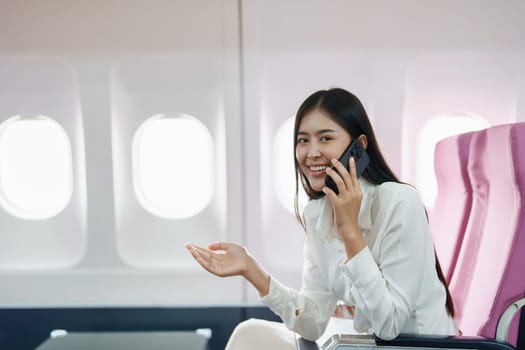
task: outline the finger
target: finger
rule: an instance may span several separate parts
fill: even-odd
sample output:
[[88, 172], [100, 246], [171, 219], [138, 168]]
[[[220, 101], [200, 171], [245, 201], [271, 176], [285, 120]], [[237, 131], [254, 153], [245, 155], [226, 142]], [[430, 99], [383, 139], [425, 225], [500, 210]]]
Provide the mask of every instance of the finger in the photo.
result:
[[194, 258], [196, 259], [201, 256], [200, 255], [198, 249], [193, 245], [187, 245], [187, 249]]
[[192, 243], [186, 243], [185, 247], [188, 249], [192, 249], [190, 248], [197, 249], [206, 249], [202, 247]]
[[190, 247], [188, 250], [196, 261], [200, 263], [203, 267], [209, 263], [207, 260], [202, 257], [198, 250], [193, 247]]
[[211, 273], [214, 273], [213, 268], [213, 266], [211, 262], [203, 258], [198, 252], [194, 252], [194, 255], [193, 255], [196, 261], [206, 270]]
[[196, 260], [205, 268], [209, 267], [214, 264], [213, 263], [213, 258], [210, 253], [208, 253], [206, 249], [193, 245], [188, 249], [194, 258]]
[[350, 157], [349, 161], [350, 177], [351, 180], [353, 185], [358, 181], [357, 175], [357, 171], [354, 157]]
[[344, 190], [346, 190], [346, 186], [344, 181], [340, 174], [335, 170], [331, 168], [327, 168], [326, 170], [326, 174], [331, 177], [331, 178], [336, 185], [337, 188], [339, 193], [340, 193]]
[[187, 243], [186, 242], [185, 247], [193, 256], [193, 252], [196, 250], [196, 246], [190, 243]]
[[193, 249], [199, 253], [203, 258], [208, 259], [208, 260], [212, 258], [212, 256], [214, 253], [206, 248], [197, 246], [193, 246]]
[[222, 250], [224, 251], [228, 249], [231, 245], [231, 244], [223, 242], [217, 242], [210, 244], [208, 247], [208, 249], [213, 250]]
[[331, 203], [333, 203], [338, 200], [339, 197], [338, 196], [332, 189], [326, 186], [322, 188], [322, 190], [328, 198], [329, 199]]
[[190, 244], [188, 249], [193, 249], [199, 252], [203, 258], [209, 259], [213, 258], [214, 252], [211, 250], [207, 248], [199, 246], [192, 244]]
[[351, 157], [349, 161], [349, 166], [351, 174], [352, 187], [353, 191], [354, 194], [360, 196], [361, 194], [361, 185], [359, 181], [359, 179], [357, 175], [357, 166], [355, 160], [355, 158]]
[[216, 267], [213, 261], [213, 258], [205, 255], [202, 255], [200, 251], [196, 250], [192, 250], [192, 254], [195, 259], [204, 269], [213, 274], [217, 275], [217, 272]]
[[340, 177], [344, 177], [345, 174], [348, 174], [348, 171], [343, 163], [342, 163], [337, 159], [333, 158], [332, 161], [333, 166], [337, 169], [337, 172], [342, 176]]
[[207, 271], [215, 275], [219, 275], [217, 271], [217, 267], [215, 265], [214, 267], [213, 259], [214, 258], [207, 254], [203, 253], [204, 249], [200, 247], [196, 246], [192, 244], [187, 244], [186, 247], [196, 261]]
[[338, 160], [334, 159], [333, 158], [332, 162], [334, 166], [337, 170], [346, 188], [349, 189], [352, 184], [353, 184], [352, 179], [351, 173], [349, 172], [350, 166], [350, 161], [349, 159], [349, 164], [345, 165]]

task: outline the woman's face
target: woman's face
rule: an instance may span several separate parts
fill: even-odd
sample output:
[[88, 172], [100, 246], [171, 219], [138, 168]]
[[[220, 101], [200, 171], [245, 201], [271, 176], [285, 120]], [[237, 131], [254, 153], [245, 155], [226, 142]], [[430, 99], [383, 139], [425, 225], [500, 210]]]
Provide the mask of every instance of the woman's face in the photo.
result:
[[350, 143], [351, 137], [349, 133], [333, 120], [322, 110], [317, 108], [306, 114], [305, 114], [299, 125], [297, 137], [296, 158], [300, 168], [301, 173], [305, 175], [314, 191], [321, 191], [325, 184], [326, 168], [332, 166], [331, 160], [339, 158]]

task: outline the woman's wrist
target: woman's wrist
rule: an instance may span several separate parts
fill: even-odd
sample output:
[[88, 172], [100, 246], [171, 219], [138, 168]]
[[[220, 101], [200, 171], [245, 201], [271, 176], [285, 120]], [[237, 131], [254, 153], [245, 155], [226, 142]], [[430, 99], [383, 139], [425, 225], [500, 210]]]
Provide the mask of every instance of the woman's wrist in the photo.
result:
[[366, 242], [362, 235], [359, 227], [355, 228], [349, 228], [341, 232], [341, 237], [342, 236], [348, 260], [352, 258], [364, 248], [366, 247]]
[[248, 258], [246, 269], [242, 275], [256, 288], [260, 296], [263, 297], [267, 295], [269, 291], [270, 283], [270, 276], [258, 263], [253, 257], [249, 255]]

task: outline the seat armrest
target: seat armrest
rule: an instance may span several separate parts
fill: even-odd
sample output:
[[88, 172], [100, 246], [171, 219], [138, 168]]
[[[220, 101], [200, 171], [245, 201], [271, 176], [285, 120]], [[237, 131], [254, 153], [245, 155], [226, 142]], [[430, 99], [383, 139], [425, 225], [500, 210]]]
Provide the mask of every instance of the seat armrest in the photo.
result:
[[376, 343], [378, 347], [412, 347], [432, 349], [440, 348], [453, 349], [467, 349], [490, 350], [516, 350], [511, 344], [495, 340], [482, 337], [454, 336], [447, 336], [443, 337], [435, 336], [425, 336], [417, 335], [413, 336], [407, 335], [400, 335], [400, 336], [392, 340], [387, 341], [376, 338]]
[[432, 336], [410, 335], [402, 335], [392, 340], [383, 340], [374, 336], [358, 335], [346, 335], [338, 334], [333, 336], [323, 345], [319, 347], [316, 343], [299, 338], [297, 345], [298, 350], [332, 350], [371, 349], [384, 350], [388, 348], [395, 349], [406, 349], [408, 348], [421, 350], [426, 349], [466, 349], [489, 350], [516, 350], [511, 344], [481, 337], [453, 336]]
[[322, 346], [318, 346], [316, 342], [309, 341], [299, 337], [297, 340], [297, 350], [318, 350], [339, 349], [341, 345], [349, 345], [352, 347], [358, 346], [375, 347], [376, 345], [376, 337], [369, 335], [356, 335], [336, 334], [329, 338]]
[[525, 307], [525, 298], [521, 298], [510, 305], [504, 312], [500, 317], [497, 327], [496, 335], [496, 339], [502, 341], [507, 341], [510, 327], [513, 320], [515, 316], [521, 308]]

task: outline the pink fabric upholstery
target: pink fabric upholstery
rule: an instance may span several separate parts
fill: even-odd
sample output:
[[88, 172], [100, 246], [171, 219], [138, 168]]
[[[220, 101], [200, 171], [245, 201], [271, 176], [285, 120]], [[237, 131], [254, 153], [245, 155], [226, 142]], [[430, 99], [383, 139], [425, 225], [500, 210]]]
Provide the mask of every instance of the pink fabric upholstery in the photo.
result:
[[472, 188], [468, 174], [467, 167], [471, 139], [474, 132], [447, 137], [436, 144], [434, 159], [434, 167], [438, 188], [438, 192], [434, 209], [430, 216], [430, 226], [436, 248], [436, 252], [446, 280], [450, 282], [469, 217], [472, 204]]
[[[498, 320], [506, 307], [525, 294], [525, 199], [525, 122], [498, 126], [475, 133], [472, 137], [468, 168], [473, 190], [473, 199], [471, 212], [450, 286], [457, 311], [456, 319], [459, 327], [465, 335], [480, 335], [494, 339]], [[509, 341], [515, 345], [517, 336], [516, 321], [510, 331]]]

